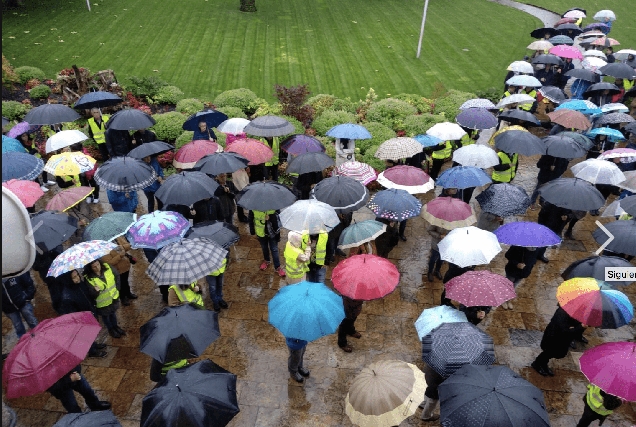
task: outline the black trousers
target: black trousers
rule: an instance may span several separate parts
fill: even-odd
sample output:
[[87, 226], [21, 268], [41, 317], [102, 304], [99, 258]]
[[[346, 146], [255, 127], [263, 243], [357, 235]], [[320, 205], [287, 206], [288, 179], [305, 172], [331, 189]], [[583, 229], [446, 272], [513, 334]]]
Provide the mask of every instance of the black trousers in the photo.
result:
[[103, 162], [107, 161], [110, 157], [106, 143], [101, 143], [103, 144], [97, 144], [98, 147], [102, 158], [102, 162]]
[[354, 324], [357, 317], [352, 319], [344, 318], [339, 327], [338, 332], [338, 346], [341, 347], [347, 346], [347, 335], [352, 335], [356, 333], [355, 325]]
[[120, 293], [122, 298], [126, 298], [130, 296], [131, 292], [131, 290], [129, 282], [129, 275], [130, 271], [126, 271], [128, 272], [120, 273]]
[[430, 171], [429, 176], [435, 180], [438, 176], [444, 163], [445, 163], [445, 159], [434, 159], [436, 158], [432, 159], [432, 165]]
[[585, 403], [583, 415], [575, 427], [588, 427], [594, 420], [599, 420], [599, 426], [602, 425], [606, 417], [599, 414], [595, 412], [591, 409], [587, 403], [585, 395], [583, 399]]

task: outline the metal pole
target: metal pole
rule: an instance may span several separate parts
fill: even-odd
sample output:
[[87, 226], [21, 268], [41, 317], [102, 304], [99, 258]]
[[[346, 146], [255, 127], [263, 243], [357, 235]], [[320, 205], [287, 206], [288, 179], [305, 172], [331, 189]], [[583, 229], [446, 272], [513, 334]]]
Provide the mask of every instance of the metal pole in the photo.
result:
[[420, 34], [419, 39], [416, 58], [420, 57], [422, 43], [424, 32], [425, 24], [429, 0], [425, 0], [423, 15]]

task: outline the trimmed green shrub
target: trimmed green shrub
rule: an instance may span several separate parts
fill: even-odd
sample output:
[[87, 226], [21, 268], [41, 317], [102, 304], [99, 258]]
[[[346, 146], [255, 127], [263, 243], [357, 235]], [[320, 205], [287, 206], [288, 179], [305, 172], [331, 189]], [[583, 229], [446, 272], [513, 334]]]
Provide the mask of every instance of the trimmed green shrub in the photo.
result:
[[184, 115], [175, 111], [176, 112], [171, 112], [159, 114], [154, 114], [152, 117], [156, 120], [156, 124], [150, 128], [157, 136], [158, 140], [164, 141], [170, 143], [175, 141], [183, 132], [182, 126], [186, 118]]
[[2, 116], [10, 120], [16, 120], [21, 121], [26, 114], [32, 107], [30, 104], [23, 104], [19, 102], [15, 101], [2, 101]]
[[411, 94], [402, 93], [393, 97], [396, 99], [402, 100], [417, 108], [418, 113], [428, 113], [432, 112], [433, 101], [431, 100], [416, 94]]
[[16, 73], [21, 84], [26, 84], [26, 82], [33, 79], [37, 79], [41, 81], [46, 80], [46, 76], [44, 72], [40, 69], [36, 67], [28, 66], [23, 66], [14, 69], [15, 73]]
[[168, 86], [164, 86], [159, 89], [156, 94], [152, 99], [155, 103], [162, 103], [171, 104], [175, 105], [179, 100], [183, 99], [184, 94], [178, 87], [169, 85]]
[[227, 107], [220, 108], [217, 110], [225, 114], [230, 118], [243, 118], [247, 119], [247, 115], [239, 108], [238, 107], [234, 107], [226, 106]]
[[282, 111], [282, 105], [279, 103], [268, 104], [265, 100], [261, 100], [263, 101], [259, 106], [255, 112], [253, 113], [252, 118], [254, 118], [266, 115], [281, 115]]
[[203, 110], [204, 106], [203, 102], [197, 99], [193, 98], [180, 99], [176, 104], [176, 111], [189, 116]]
[[314, 117], [318, 117], [323, 112], [328, 109], [332, 109], [331, 107], [337, 98], [335, 96], [326, 94], [319, 94], [312, 97], [307, 100], [307, 104], [314, 108], [315, 113]]
[[455, 90], [450, 90], [443, 96], [435, 100], [434, 114], [444, 114], [446, 121], [449, 121], [453, 122], [460, 111], [459, 108], [465, 101], [478, 97], [475, 94], [467, 92], [463, 92]]
[[368, 164], [375, 169], [377, 173], [384, 171], [386, 167], [384, 160], [376, 158], [374, 155], [378, 148], [379, 144], [378, 145], [370, 146], [365, 154], [361, 157], [358, 161]]
[[252, 115], [261, 105], [261, 99], [251, 90], [244, 88], [240, 88], [238, 89], [234, 89], [223, 92], [216, 97], [213, 103], [220, 109], [223, 107], [238, 107], [245, 113], [248, 115]]
[[175, 139], [175, 147], [177, 150], [183, 146], [184, 145], [192, 141], [193, 139], [194, 132], [192, 131], [185, 131]]
[[349, 98], [342, 99], [338, 98], [334, 102], [329, 110], [340, 111], [344, 111], [349, 112], [355, 114], [357, 111], [358, 104], [354, 102]]
[[392, 98], [388, 98], [377, 102], [370, 106], [366, 114], [366, 120], [379, 122], [396, 131], [402, 129], [404, 119], [409, 116], [417, 113], [417, 109], [413, 106], [404, 101]]
[[441, 115], [422, 114], [420, 115], [415, 115], [407, 117], [404, 121], [404, 130], [407, 136], [411, 137], [416, 135], [423, 134], [431, 127], [435, 124], [443, 122], [447, 120], [445, 116]]
[[226, 140], [227, 136], [226, 134], [218, 131], [216, 131], [215, 134], [217, 138], [216, 142], [220, 145], [225, 148], [226, 144]]
[[361, 153], [364, 155], [368, 152], [371, 147], [376, 146], [372, 153], [375, 153], [375, 149], [383, 142], [389, 139], [396, 137], [396, 133], [388, 127], [380, 123], [376, 122], [363, 123], [363, 125], [371, 134], [373, 139], [363, 140], [356, 140], [356, 148], [359, 148]]
[[41, 84], [43, 85], [38, 85], [34, 87], [30, 90], [29, 95], [31, 99], [43, 99], [48, 98], [51, 93], [51, 90], [49, 86], [45, 85]]
[[316, 130], [317, 134], [321, 135], [325, 135], [326, 132], [333, 127], [339, 124], [346, 123], [355, 123], [357, 119], [356, 115], [345, 111], [340, 111], [326, 110], [317, 118], [313, 121], [312, 127]]
[[336, 158], [336, 154], [335, 145], [334, 143], [329, 141], [330, 142], [323, 142], [326, 148], [325, 154], [329, 155], [330, 157], [334, 159]]
[[147, 77], [130, 76], [124, 84], [123, 88], [131, 92], [136, 97], [154, 98], [162, 87], [168, 86], [168, 83], [156, 76], [145, 76]]
[[501, 98], [503, 93], [501, 89], [498, 89], [494, 87], [490, 87], [490, 88], [476, 92], [476, 97], [481, 98], [488, 99], [495, 104], [499, 102]]

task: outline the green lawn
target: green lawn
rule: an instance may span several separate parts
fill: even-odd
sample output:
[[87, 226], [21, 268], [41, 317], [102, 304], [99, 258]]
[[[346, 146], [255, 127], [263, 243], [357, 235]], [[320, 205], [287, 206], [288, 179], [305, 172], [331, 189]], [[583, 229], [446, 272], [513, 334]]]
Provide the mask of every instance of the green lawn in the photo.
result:
[[246, 86], [268, 100], [273, 100], [273, 84], [293, 85], [307, 82], [313, 94], [327, 93], [359, 100], [372, 86], [380, 97], [406, 92], [430, 95], [441, 82], [446, 88], [472, 91], [501, 85], [507, 64], [525, 55], [530, 31], [539, 25], [540, 21], [522, 12], [482, 0], [431, 0], [421, 58], [415, 56], [424, 0], [397, 0], [257, 0], [258, 13], [239, 13], [239, 0], [91, 0], [93, 12], [88, 12], [84, 0], [25, 0], [26, 6], [23, 10], [3, 12], [2, 52], [14, 66], [29, 65], [41, 67], [52, 79], [60, 69], [76, 64], [95, 71], [112, 68], [119, 77], [154, 74], [179, 87], [189, 96], [211, 99], [224, 90]]

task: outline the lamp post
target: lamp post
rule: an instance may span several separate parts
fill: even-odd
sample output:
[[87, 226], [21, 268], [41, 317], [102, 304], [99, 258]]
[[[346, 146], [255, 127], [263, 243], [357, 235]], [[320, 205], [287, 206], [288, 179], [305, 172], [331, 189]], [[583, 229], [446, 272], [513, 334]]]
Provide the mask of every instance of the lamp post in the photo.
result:
[[425, 24], [429, 0], [425, 0], [421, 28], [418, 45], [416, 58], [420, 57], [422, 43], [424, 32]]

